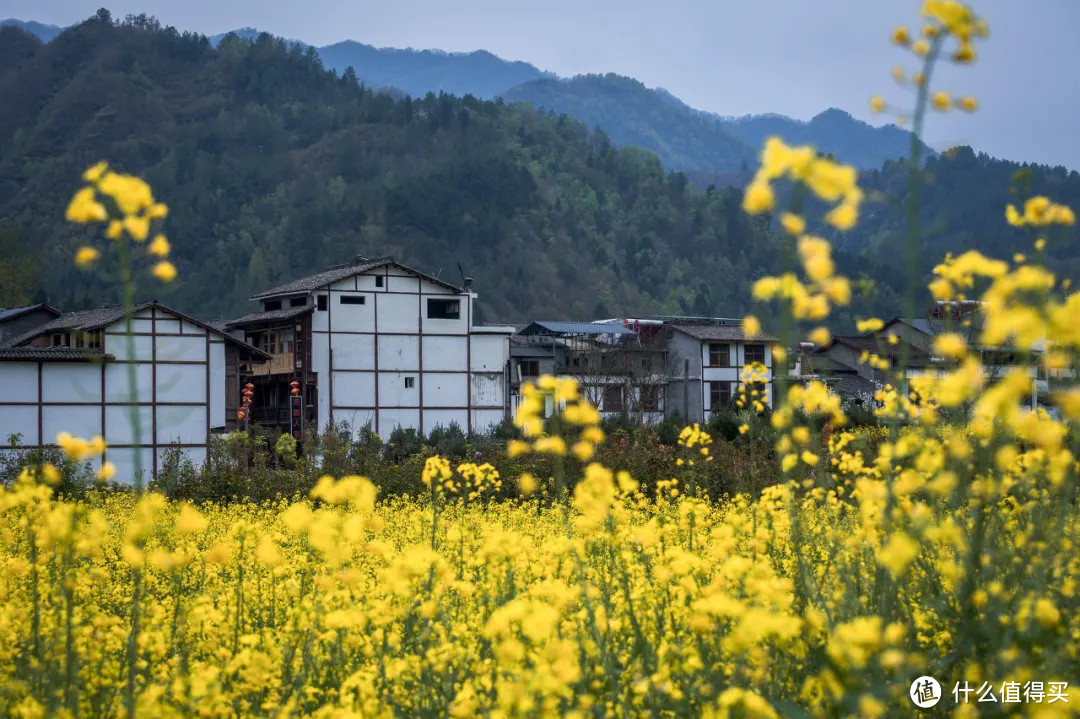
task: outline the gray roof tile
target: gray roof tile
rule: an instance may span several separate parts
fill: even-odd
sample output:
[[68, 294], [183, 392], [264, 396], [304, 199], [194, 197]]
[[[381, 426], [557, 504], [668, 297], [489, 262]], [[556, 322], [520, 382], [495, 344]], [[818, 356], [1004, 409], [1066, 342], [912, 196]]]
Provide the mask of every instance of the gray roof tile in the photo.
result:
[[334, 266], [319, 272], [261, 292], [252, 296], [252, 300], [263, 299], [272, 296], [306, 293], [367, 271], [386, 265], [394, 265], [430, 281], [456, 291], [462, 291], [459, 287], [424, 273], [397, 263], [390, 257], [371, 259], [357, 256], [352, 261]]
[[744, 334], [741, 324], [680, 324], [668, 325], [674, 329], [696, 339], [704, 341], [715, 341], [744, 342], [748, 341], [765, 342], [775, 342], [776, 338], [764, 333], [748, 337]]
[[115, 359], [112, 355], [104, 354], [99, 350], [80, 349], [65, 347], [5, 347], [0, 349], [0, 362], [5, 361], [110, 361]]

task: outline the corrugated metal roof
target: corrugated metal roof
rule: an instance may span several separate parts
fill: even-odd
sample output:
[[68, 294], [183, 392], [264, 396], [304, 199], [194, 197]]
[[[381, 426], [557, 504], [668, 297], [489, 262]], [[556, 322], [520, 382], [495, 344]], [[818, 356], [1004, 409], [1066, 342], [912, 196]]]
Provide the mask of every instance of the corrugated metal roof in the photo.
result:
[[386, 265], [393, 265], [432, 282], [461, 293], [461, 288], [419, 271], [396, 262], [390, 257], [373, 259], [358, 257], [349, 262], [337, 265], [309, 276], [301, 278], [259, 293], [250, 298], [254, 300], [281, 295], [298, 294], [312, 291], [364, 272]]
[[235, 319], [227, 321], [224, 325], [228, 328], [247, 326], [271, 322], [287, 320], [313, 311], [313, 306], [309, 305], [284, 308], [277, 310], [251, 313]]
[[544, 321], [535, 321], [518, 332], [522, 335], [552, 334], [561, 335], [600, 335], [604, 334], [619, 335], [635, 335], [634, 331], [618, 324], [578, 322]]
[[764, 333], [748, 337], [744, 333], [741, 324], [673, 324], [668, 326], [693, 338], [705, 341], [719, 341], [742, 342], [750, 341], [765, 342], [775, 342], [776, 338]]
[[18, 347], [14, 348], [0, 348], [0, 361], [111, 361], [115, 359], [112, 355], [104, 354], [99, 350], [81, 349], [66, 347]]

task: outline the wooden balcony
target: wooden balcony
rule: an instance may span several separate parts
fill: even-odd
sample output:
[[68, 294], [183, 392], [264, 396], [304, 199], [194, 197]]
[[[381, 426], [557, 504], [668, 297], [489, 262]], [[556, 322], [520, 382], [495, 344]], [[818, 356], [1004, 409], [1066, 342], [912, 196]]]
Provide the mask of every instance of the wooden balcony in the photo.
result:
[[270, 360], [261, 364], [252, 364], [252, 376], [264, 376], [284, 374], [290, 375], [295, 373], [295, 360], [292, 352], [273, 354]]

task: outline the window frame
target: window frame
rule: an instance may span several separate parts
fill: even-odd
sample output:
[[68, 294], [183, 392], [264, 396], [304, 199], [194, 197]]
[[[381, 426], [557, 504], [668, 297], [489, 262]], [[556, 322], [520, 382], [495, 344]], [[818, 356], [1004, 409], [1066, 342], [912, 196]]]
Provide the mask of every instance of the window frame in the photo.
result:
[[[601, 395], [601, 407], [604, 412], [626, 412], [625, 389], [622, 385], [604, 385]], [[618, 400], [617, 407], [609, 407], [609, 394], [617, 393]]]
[[[427, 306], [426, 319], [461, 320], [461, 302], [460, 298], [447, 298], [427, 297]], [[433, 309], [441, 305], [447, 308], [443, 313], [433, 314]], [[454, 307], [452, 313], [449, 308]]]
[[344, 305], [366, 305], [366, 296], [362, 294], [339, 294], [339, 304]]
[[[722, 342], [709, 342], [707, 346], [708, 360], [708, 366], [713, 367], [731, 367], [731, 344]], [[722, 362], [717, 362], [716, 359], [722, 359]], [[724, 348], [723, 352], [718, 348]]]
[[411, 389], [415, 388], [415, 376], [404, 376], [404, 383], [405, 389]]
[[[766, 365], [766, 357], [765, 344], [754, 343], [752, 344], [745, 344], [743, 349], [744, 361], [744, 365], [749, 365], [758, 362], [763, 365]], [[751, 360], [748, 355], [751, 348], [752, 348], [756, 351], [760, 350], [760, 359]]]
[[316, 309], [323, 312], [328, 311], [328, 296], [325, 294], [318, 294], [316, 297]]
[[[722, 409], [726, 409], [730, 407], [732, 400], [732, 385], [730, 381], [709, 381], [710, 412], [714, 412]], [[724, 400], [725, 388], [727, 397], [726, 401]]]
[[[522, 380], [537, 378], [540, 376], [540, 361], [537, 359], [518, 360], [519, 368], [519, 373]], [[535, 366], [535, 373], [528, 373], [524, 370], [527, 366], [531, 368]]]

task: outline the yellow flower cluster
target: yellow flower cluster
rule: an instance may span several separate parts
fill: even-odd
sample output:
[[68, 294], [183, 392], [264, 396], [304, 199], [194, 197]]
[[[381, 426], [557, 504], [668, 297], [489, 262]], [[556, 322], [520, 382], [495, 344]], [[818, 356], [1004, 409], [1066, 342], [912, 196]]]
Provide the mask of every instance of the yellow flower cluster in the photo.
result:
[[1075, 214], [1068, 206], [1055, 203], [1045, 196], [1034, 196], [1025, 201], [1022, 214], [1012, 203], [1007, 204], [1005, 214], [1008, 224], [1017, 227], [1027, 226], [1036, 227], [1043, 227], [1056, 224], [1060, 225], [1071, 226], [1075, 224]]
[[[855, 225], [863, 195], [856, 183], [856, 171], [854, 167], [840, 164], [826, 157], [822, 157], [810, 146], [790, 147], [775, 135], [767, 140], [761, 155], [761, 166], [745, 192], [743, 207], [748, 213], [757, 214], [772, 210], [775, 204], [775, 195], [770, 183], [785, 176], [807, 188], [826, 203], [838, 203], [825, 217], [826, 221], [841, 230], [847, 230]], [[787, 212], [780, 221], [790, 234], [800, 235], [806, 227], [801, 217]]]
[[[77, 191], [68, 205], [66, 216], [68, 221], [83, 224], [106, 223], [105, 236], [113, 241], [128, 237], [138, 243], [144, 243], [150, 236], [155, 224], [169, 214], [166, 205], [155, 201], [149, 185], [140, 178], [112, 171], [104, 161], [84, 171], [83, 178], [88, 184]], [[172, 247], [165, 236], [158, 231], [146, 246], [147, 253], [156, 260], [150, 272], [162, 282], [171, 282], [176, 276], [176, 268], [167, 259]], [[100, 250], [91, 246], [82, 246], [75, 253], [75, 264], [82, 269], [89, 269], [101, 258]]]
[[[563, 456], [568, 452], [584, 463], [593, 457], [597, 445], [604, 440], [604, 432], [599, 426], [601, 417], [599, 413], [580, 393], [579, 383], [574, 378], [545, 375], [532, 382], [523, 383], [521, 391], [522, 397], [514, 417], [514, 423], [531, 442], [516, 440], [509, 442], [508, 453], [512, 458], [531, 452]], [[544, 414], [548, 407], [552, 408], [553, 417], [556, 421], [552, 428], [553, 434], [545, 434], [544, 423]]]

